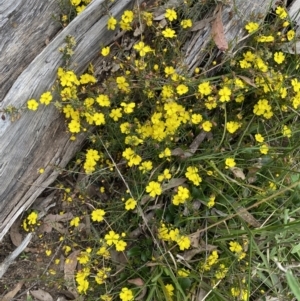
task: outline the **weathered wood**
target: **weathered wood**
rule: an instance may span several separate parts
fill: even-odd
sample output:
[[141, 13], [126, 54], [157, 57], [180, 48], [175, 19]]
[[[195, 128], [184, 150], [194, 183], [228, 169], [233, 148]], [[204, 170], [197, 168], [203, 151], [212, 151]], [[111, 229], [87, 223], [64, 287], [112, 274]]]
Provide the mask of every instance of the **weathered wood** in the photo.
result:
[[17, 78], [21, 73], [46, 46], [47, 40], [51, 40], [57, 33], [61, 27], [58, 22], [56, 22], [52, 16], [60, 13], [58, 4], [56, 0], [42, 1], [31, 0], [23, 1], [22, 0], [10, 1], [0, 0], [0, 7], [0, 82], [1, 87], [0, 92], [0, 103]]

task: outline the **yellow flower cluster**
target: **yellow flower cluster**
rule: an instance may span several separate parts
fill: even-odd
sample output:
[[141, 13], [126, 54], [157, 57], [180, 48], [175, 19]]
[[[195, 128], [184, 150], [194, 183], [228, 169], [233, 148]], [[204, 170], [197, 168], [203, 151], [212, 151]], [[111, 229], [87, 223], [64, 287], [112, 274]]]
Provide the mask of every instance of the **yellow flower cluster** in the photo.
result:
[[[53, 97], [50, 91], [46, 91], [48, 92], [44, 92], [40, 97], [40, 103], [45, 105], [49, 105], [53, 98]], [[35, 99], [31, 99], [27, 101], [27, 108], [34, 111], [38, 109], [39, 104]]]
[[187, 170], [185, 174], [185, 175], [195, 186], [199, 186], [202, 181], [202, 179], [199, 174], [198, 172], [198, 168], [193, 166], [189, 166], [188, 168], [187, 166]]
[[213, 265], [215, 265], [218, 261], [219, 256], [217, 250], [214, 250], [208, 257], [205, 262], [202, 268], [204, 269], [202, 270], [209, 271]]
[[132, 148], [127, 148], [123, 151], [122, 155], [128, 162], [128, 166], [131, 167], [134, 165], [139, 165], [141, 163], [142, 159], [139, 155], [138, 156]]
[[75, 277], [77, 284], [77, 289], [79, 293], [87, 294], [86, 293], [87, 291], [89, 286], [89, 282], [87, 279], [90, 275], [90, 269], [88, 268], [83, 268], [83, 269], [77, 272]]
[[190, 197], [190, 193], [188, 189], [187, 188], [182, 186], [178, 186], [177, 191], [177, 193], [173, 196], [172, 201], [172, 203], [176, 206], [181, 205], [179, 204], [184, 204]]
[[233, 241], [232, 240], [229, 244], [230, 247], [229, 248], [231, 252], [235, 253], [236, 257], [237, 255], [238, 260], [243, 260], [241, 259], [245, 258], [246, 254], [243, 250], [242, 246], [237, 242]]
[[161, 223], [160, 227], [158, 229], [158, 238], [165, 241], [176, 242], [179, 247], [180, 250], [182, 251], [189, 248], [191, 244], [191, 242], [188, 236], [182, 235], [181, 236], [180, 232], [178, 228], [171, 229], [169, 230], [164, 223]]
[[33, 211], [24, 219], [22, 225], [24, 230], [28, 232], [28, 231], [32, 230], [33, 232], [33, 226], [38, 224], [38, 213], [34, 211]]
[[102, 155], [103, 154], [98, 154], [100, 153], [96, 150], [92, 149], [88, 149], [86, 153], [86, 158], [83, 166], [86, 173], [89, 174], [95, 171], [95, 167], [97, 163], [100, 159]]
[[[116, 251], [120, 252], [124, 251], [127, 245], [127, 244], [124, 240], [120, 239], [120, 235], [116, 233], [112, 230], [107, 234], [106, 234], [104, 238], [108, 246], [114, 245], [116, 249]], [[121, 235], [124, 236], [125, 234]]]
[[262, 100], [259, 100], [255, 106], [254, 105], [253, 113], [258, 116], [263, 115], [266, 119], [270, 119], [273, 115], [272, 108], [268, 101], [269, 100], [264, 99], [260, 99]]

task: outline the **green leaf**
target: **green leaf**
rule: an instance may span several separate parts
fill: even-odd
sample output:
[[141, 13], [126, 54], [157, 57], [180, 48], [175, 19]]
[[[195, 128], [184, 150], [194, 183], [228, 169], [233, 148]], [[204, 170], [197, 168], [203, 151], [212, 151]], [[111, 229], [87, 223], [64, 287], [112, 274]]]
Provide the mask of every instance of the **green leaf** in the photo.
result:
[[296, 245], [292, 248], [291, 252], [292, 254], [297, 253], [300, 251], [300, 243]]
[[298, 301], [300, 301], [300, 285], [297, 278], [294, 276], [291, 270], [289, 270], [286, 272], [286, 276], [288, 284], [293, 293], [294, 294]]

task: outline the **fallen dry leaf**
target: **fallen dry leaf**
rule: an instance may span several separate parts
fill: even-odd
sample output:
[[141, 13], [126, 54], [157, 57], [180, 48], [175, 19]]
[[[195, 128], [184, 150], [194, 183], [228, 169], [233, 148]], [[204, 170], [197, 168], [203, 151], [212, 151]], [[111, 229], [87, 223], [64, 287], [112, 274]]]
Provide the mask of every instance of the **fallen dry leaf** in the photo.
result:
[[237, 77], [238, 77], [251, 86], [252, 86], [256, 88], [257, 88], [257, 86], [254, 82], [253, 80], [248, 77], [240, 75], [237, 75]]
[[77, 298], [78, 296], [78, 292], [77, 294], [75, 279], [74, 274], [76, 269], [77, 263], [77, 257], [80, 252], [80, 250], [75, 250], [77, 251], [74, 251], [66, 258], [64, 266], [64, 277], [66, 284], [67, 289]]
[[19, 219], [14, 223], [13, 223], [12, 227], [11, 227], [9, 232], [12, 243], [17, 247], [22, 243], [22, 236], [19, 231], [21, 223], [21, 220]]
[[197, 231], [189, 235], [190, 240], [191, 242], [191, 246], [194, 248], [199, 248], [200, 238], [201, 234], [201, 230], [197, 230]]
[[187, 262], [191, 260], [194, 256], [202, 252], [210, 252], [216, 249], [217, 249], [217, 247], [213, 245], [208, 244], [204, 243], [206, 242], [200, 241], [200, 245], [198, 248], [194, 248], [190, 250], [185, 251], [183, 254], [177, 256], [177, 257], [179, 256]]
[[237, 167], [234, 167], [230, 168], [230, 169], [234, 175], [235, 177], [240, 179], [245, 180], [245, 178], [246, 178], [244, 173], [242, 169]]
[[212, 27], [212, 37], [215, 43], [219, 50], [224, 51], [228, 49], [228, 43], [225, 36], [224, 31], [224, 29], [222, 21], [222, 6], [219, 4], [217, 9], [216, 18], [213, 22]]
[[129, 283], [133, 284], [137, 286], [143, 286], [145, 284], [143, 280], [140, 278], [136, 278], [132, 279], [129, 279], [128, 282]]
[[172, 178], [167, 184], [163, 185], [162, 186], [162, 191], [165, 192], [165, 191], [179, 186], [183, 184], [186, 180], [185, 178]]
[[140, 294], [136, 297], [135, 296], [135, 300], [139, 301], [140, 300], [144, 300], [145, 295], [146, 297], [147, 291], [147, 287], [145, 286], [142, 290]]
[[35, 298], [41, 301], [53, 301], [53, 299], [51, 295], [47, 292], [41, 289], [37, 289], [39, 290], [34, 290], [30, 291], [30, 294]]
[[204, 28], [217, 17], [214, 16], [212, 17], [211, 17], [198, 21], [196, 21], [191, 29], [191, 31], [196, 31], [200, 30]]
[[197, 135], [187, 150], [184, 150], [180, 148], [176, 148], [171, 152], [172, 154], [172, 156], [177, 156], [181, 158], [179, 159], [185, 159], [190, 157], [194, 155], [197, 150], [199, 149], [199, 145], [200, 145], [206, 137], [207, 139], [209, 134], [203, 131], [199, 134]]
[[134, 37], [141, 36], [139, 35], [143, 34], [144, 30], [145, 30], [145, 26], [144, 24], [140, 24], [140, 26], [135, 29], [134, 34], [133, 32]]
[[14, 297], [19, 291], [22, 287], [24, 283], [24, 281], [20, 281], [14, 288], [14, 289], [7, 293], [4, 297], [0, 299], [0, 301], [11, 301]]
[[242, 218], [245, 221], [250, 225], [256, 228], [258, 228], [262, 225], [254, 218], [254, 216], [250, 213], [245, 208], [241, 207], [237, 209], [237, 213], [241, 219]]
[[73, 214], [69, 212], [70, 213], [62, 214], [64, 215], [55, 214], [57, 215], [52, 214], [48, 214], [44, 219], [42, 224], [39, 229], [39, 232], [45, 232], [49, 233], [53, 230], [51, 229], [54, 228], [61, 233], [66, 231], [65, 227], [60, 223], [58, 222], [65, 222], [70, 220], [73, 218]]

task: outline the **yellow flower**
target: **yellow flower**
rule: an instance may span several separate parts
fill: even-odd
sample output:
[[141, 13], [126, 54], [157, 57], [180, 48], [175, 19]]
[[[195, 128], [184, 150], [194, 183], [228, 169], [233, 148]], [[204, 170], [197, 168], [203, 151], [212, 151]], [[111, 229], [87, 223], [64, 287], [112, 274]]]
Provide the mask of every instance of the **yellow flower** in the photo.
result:
[[92, 75], [87, 73], [85, 73], [81, 75], [80, 78], [80, 83], [84, 85], [85, 84], [93, 83], [91, 84], [93, 84], [97, 82], [97, 78], [96, 80], [95, 76]]
[[122, 20], [123, 22], [128, 24], [132, 22], [133, 20], [134, 15], [132, 11], [128, 10], [124, 11], [124, 12], [122, 16]]
[[79, 217], [77, 217], [73, 218], [70, 222], [70, 226], [78, 227], [77, 226], [79, 225], [80, 219]]
[[110, 30], [115, 30], [116, 24], [117, 24], [117, 20], [112, 16], [108, 19], [107, 25], [107, 29]]
[[218, 280], [221, 279], [225, 278], [226, 274], [227, 274], [228, 270], [224, 264], [220, 264], [218, 270], [216, 271], [215, 276]]
[[182, 251], [189, 248], [191, 244], [191, 242], [188, 236], [181, 236], [177, 241], [177, 243], [179, 247], [180, 250]]
[[110, 101], [108, 96], [104, 94], [101, 94], [97, 96], [96, 100], [99, 105], [103, 107], [109, 107], [110, 105]]
[[142, 14], [143, 20], [145, 21], [147, 26], [151, 26], [153, 22], [152, 23], [153, 18], [153, 14], [152, 13], [143, 11]]
[[86, 7], [85, 5], [80, 5], [82, 6], [77, 6], [76, 9], [77, 15], [81, 13]]
[[93, 122], [94, 120], [95, 125], [101, 125], [105, 124], [105, 118], [103, 113], [96, 113], [92, 116]]
[[292, 132], [290, 128], [288, 126], [284, 125], [282, 130], [282, 134], [285, 138], [286, 137], [290, 138], [292, 136]]
[[133, 102], [129, 103], [121, 102], [121, 107], [123, 107], [124, 113], [129, 114], [133, 112], [136, 104]]
[[78, 284], [77, 287], [77, 289], [79, 293], [83, 293], [85, 294], [89, 286], [89, 284], [88, 280], [84, 279], [80, 279], [82, 278], [78, 279], [78, 281], [76, 278], [76, 280]]
[[134, 299], [133, 292], [129, 289], [126, 287], [122, 288], [122, 289], [119, 295], [119, 296], [122, 301], [133, 301]]
[[191, 19], [186, 19], [182, 20], [180, 24], [183, 29], [189, 28], [192, 27], [192, 23]]
[[258, 43], [259, 42], [263, 42], [261, 43], [266, 42], [272, 42], [274, 41], [274, 37], [272, 36], [261, 36], [257, 38]]
[[226, 168], [231, 168], [237, 165], [236, 164], [236, 163], [234, 159], [232, 158], [226, 158], [225, 162]]
[[27, 101], [27, 106], [29, 110], [33, 110], [33, 111], [37, 110], [39, 104], [38, 103], [35, 99], [31, 99]]
[[191, 122], [194, 124], [199, 124], [203, 119], [202, 115], [200, 114], [192, 114], [191, 117]]
[[232, 121], [230, 121], [226, 123], [226, 128], [228, 132], [232, 134], [232, 133], [236, 132], [241, 125], [240, 123]]
[[28, 222], [29, 225], [33, 225], [37, 223], [38, 215], [36, 212], [31, 212], [28, 216], [27, 218]]
[[246, 31], [247, 30], [249, 34], [255, 31], [259, 28], [259, 24], [255, 22], [249, 22], [245, 27]]
[[286, 11], [283, 7], [279, 6], [275, 9], [277, 10], [275, 11], [279, 18], [281, 19], [285, 19], [287, 16], [288, 15]]
[[162, 191], [160, 183], [153, 181], [151, 181], [146, 187], [146, 192], [149, 193], [150, 196], [154, 198], [155, 197], [159, 195], [161, 195]]
[[176, 37], [176, 33], [175, 30], [174, 30], [170, 28], [166, 28], [166, 29], [162, 31], [163, 36], [166, 38], [172, 38]]
[[267, 154], [269, 150], [269, 148], [267, 144], [263, 144], [260, 148], [260, 152], [263, 154]]
[[178, 87], [177, 85], [176, 92], [177, 90], [177, 94], [182, 95], [188, 92], [188, 87], [186, 85], [182, 84], [181, 83]]
[[161, 173], [158, 177], [158, 181], [161, 182], [165, 180], [167, 180], [171, 179], [172, 176], [169, 169], [165, 169], [162, 174]]
[[51, 102], [52, 98], [53, 98], [51, 92], [47, 91], [49, 92], [45, 92], [41, 95], [40, 99], [40, 103], [47, 105]]
[[140, 56], [142, 57], [144, 56], [149, 52], [153, 51], [150, 46], [146, 45], [144, 42], [140, 41], [140, 42], [134, 45], [133, 48], [138, 51], [139, 51]]
[[186, 171], [185, 176], [191, 181], [192, 181], [195, 186], [199, 186], [202, 181], [202, 179], [199, 175], [198, 170], [198, 168], [193, 166], [189, 166], [188, 168], [187, 166], [187, 173]]
[[176, 20], [177, 18], [177, 14], [175, 10], [171, 9], [167, 9], [165, 14], [165, 18], [166, 18], [170, 21]]
[[184, 278], [189, 276], [190, 272], [190, 271], [183, 268], [177, 271], [178, 276], [183, 277]]
[[167, 292], [170, 297], [174, 295], [174, 288], [172, 284], [169, 284], [165, 285], [165, 288]]
[[143, 174], [147, 172], [148, 171], [150, 171], [153, 167], [153, 165], [151, 161], [145, 161], [139, 166], [139, 170], [141, 170]]
[[287, 33], [287, 37], [288, 41], [290, 41], [294, 39], [295, 35], [295, 31], [293, 30], [289, 30]]
[[213, 124], [209, 121], [205, 121], [202, 125], [203, 130], [206, 132], [210, 132]]
[[117, 240], [119, 241], [115, 242], [116, 251], [121, 252], [123, 252], [125, 249], [127, 245], [127, 244], [126, 242], [122, 240]]
[[264, 137], [260, 134], [255, 134], [255, 140], [260, 143], [264, 142]]
[[123, 92], [128, 92], [128, 89], [129, 85], [126, 81], [126, 78], [123, 76], [119, 76], [121, 77], [117, 77], [116, 80], [117, 85], [119, 89], [125, 91]]
[[74, 6], [78, 6], [80, 4], [81, 0], [71, 0], [71, 4]]
[[108, 45], [107, 47], [103, 47], [101, 51], [102, 56], [104, 56], [104, 57], [108, 55], [110, 52], [110, 48]]
[[109, 115], [114, 121], [118, 121], [120, 117], [121, 119], [122, 115], [122, 109], [120, 108], [116, 108], [118, 109], [112, 109]]
[[209, 208], [212, 208], [215, 204], [215, 195], [211, 195], [207, 204], [208, 209]]
[[52, 252], [49, 248], [49, 250], [46, 250], [45, 252], [47, 256], [49, 256], [53, 253]]
[[116, 244], [118, 241], [120, 237], [120, 235], [111, 230], [110, 232], [109, 230], [109, 233], [105, 235], [104, 239], [105, 239], [108, 246], [111, 246], [112, 244]]
[[68, 127], [71, 133], [79, 133], [80, 131], [80, 123], [76, 120], [72, 119], [70, 123], [69, 122]]
[[168, 148], [167, 147], [164, 151], [159, 154], [159, 158], [170, 157], [172, 154], [170, 149]]
[[190, 193], [188, 189], [182, 186], [179, 186], [178, 189], [177, 194], [173, 196], [172, 202], [175, 206], [179, 206], [180, 204], [184, 204], [190, 197]]
[[104, 220], [105, 211], [101, 209], [95, 209], [91, 214], [92, 220], [95, 221], [100, 222]]
[[231, 92], [231, 91], [228, 87], [224, 86], [226, 87], [221, 88], [218, 93], [218, 94], [220, 97], [220, 101], [222, 102], [226, 102], [230, 100]]
[[88, 252], [83, 251], [82, 250], [77, 258], [77, 260], [78, 260], [80, 264], [85, 264], [89, 262], [90, 260], [90, 256]]
[[112, 301], [113, 299], [113, 297], [106, 294], [105, 295], [101, 295], [100, 298], [102, 301]]
[[281, 64], [285, 59], [285, 54], [284, 56], [283, 52], [279, 51], [281, 52], [275, 52], [274, 55], [274, 61], [279, 64]]
[[284, 21], [282, 25], [284, 28], [290, 25], [290, 22], [286, 21]]
[[106, 247], [105, 246], [101, 246], [103, 247], [100, 247], [96, 254], [103, 257], [103, 258], [108, 259], [110, 258], [110, 254]]
[[231, 251], [235, 253], [239, 253], [243, 251], [241, 250], [243, 250], [241, 245], [237, 242], [232, 241], [229, 243], [230, 247], [229, 246], [230, 251]]
[[137, 201], [132, 198], [129, 198], [125, 203], [125, 209], [128, 210], [132, 210], [136, 207], [137, 203]]
[[204, 82], [198, 85], [198, 92], [204, 95], [210, 95], [212, 93], [212, 89], [209, 82]]

